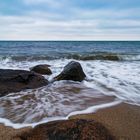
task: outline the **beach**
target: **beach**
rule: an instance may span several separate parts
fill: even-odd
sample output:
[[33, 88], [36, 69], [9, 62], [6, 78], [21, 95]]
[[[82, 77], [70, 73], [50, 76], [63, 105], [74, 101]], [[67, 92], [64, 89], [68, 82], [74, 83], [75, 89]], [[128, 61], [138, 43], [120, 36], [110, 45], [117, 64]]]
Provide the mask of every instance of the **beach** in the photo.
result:
[[79, 115], [71, 117], [71, 119], [75, 118], [92, 119], [96, 120], [99, 122], [100, 122], [105, 125], [116, 138], [122, 140], [139, 140], [140, 138], [140, 118], [140, 107], [134, 105], [130, 105], [123, 103], [122, 104], [109, 108], [97, 111], [96, 113], [83, 115]]
[[[126, 103], [122, 103], [116, 106], [115, 106], [100, 110], [95, 113], [72, 116], [68, 119], [77, 119], [75, 118], [86, 119], [95, 120], [99, 122], [104, 125], [117, 140], [139, 140], [140, 138], [140, 132], [139, 134], [140, 128], [140, 107], [134, 105], [124, 104]], [[12, 127], [4, 126], [2, 123], [0, 126], [0, 136], [1, 140], [12, 140], [13, 137], [13, 140], [20, 140], [20, 136], [21, 137], [26, 134], [26, 135], [32, 131], [32, 130], [29, 126], [28, 128], [16, 129], [10, 128]]]
[[[58, 137], [62, 139], [78, 140], [80, 136], [80, 140], [90, 139], [101, 140], [112, 140], [116, 139], [121, 140], [139, 140], [140, 138], [139, 132], [140, 128], [140, 96], [139, 92], [140, 86], [140, 82], [139, 78], [140, 74], [139, 70], [140, 64], [139, 57], [140, 51], [139, 42], [114, 42], [110, 41], [106, 42], [95, 41], [83, 42], [74, 41], [68, 42], [57, 42], [49, 41], [51, 42], [26, 41], [16, 42], [4, 41], [0, 43], [1, 46], [0, 51], [0, 124], [0, 140], [39, 140], [54, 139]], [[33, 51], [28, 51], [28, 46]], [[20, 50], [22, 45], [22, 50]]]
[[140, 0], [55, 0], [1, 0], [0, 3], [0, 140], [140, 140], [140, 13]]

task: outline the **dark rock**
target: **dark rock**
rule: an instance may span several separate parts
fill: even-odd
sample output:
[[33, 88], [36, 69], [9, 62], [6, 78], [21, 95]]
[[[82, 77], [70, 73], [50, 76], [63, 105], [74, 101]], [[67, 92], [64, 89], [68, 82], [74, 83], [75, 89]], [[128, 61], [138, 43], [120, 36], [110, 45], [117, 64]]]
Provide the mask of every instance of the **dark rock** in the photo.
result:
[[114, 138], [110, 133], [103, 125], [99, 123], [94, 121], [95, 120], [87, 120], [78, 119], [74, 120], [70, 120], [58, 121], [50, 122], [45, 124], [41, 124], [37, 126], [28, 134], [26, 134], [20, 137], [20, 138], [24, 140], [24, 139], [29, 140], [113, 140]]
[[52, 73], [52, 72], [49, 67], [50, 67], [50, 65], [44, 64], [40, 65], [38, 65], [34, 67], [30, 68], [30, 70], [40, 74], [47, 75], [51, 75]]
[[31, 89], [40, 87], [48, 84], [48, 81], [42, 76], [38, 74], [36, 74], [33, 72], [31, 72], [23, 70], [14, 70], [4, 69], [0, 69], [0, 96], [3, 96], [9, 94], [7, 93], [22, 91], [20, 90], [27, 89]]
[[116, 55], [107, 55], [103, 56], [103, 58], [104, 60], [117, 61], [119, 60], [119, 57]]
[[62, 80], [67, 80], [80, 81], [80, 82], [86, 77], [85, 73], [84, 73], [82, 68], [79, 62], [71, 61], [71, 62], [67, 64], [64, 68], [64, 69], [59, 75], [54, 78], [54, 80], [59, 80], [57, 81]]

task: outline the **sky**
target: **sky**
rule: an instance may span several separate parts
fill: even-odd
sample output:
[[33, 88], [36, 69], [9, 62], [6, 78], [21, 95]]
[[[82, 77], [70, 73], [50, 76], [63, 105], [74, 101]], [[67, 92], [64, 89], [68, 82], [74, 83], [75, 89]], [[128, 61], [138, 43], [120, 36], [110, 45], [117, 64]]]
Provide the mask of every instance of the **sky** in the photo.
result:
[[140, 0], [0, 0], [0, 40], [140, 40]]

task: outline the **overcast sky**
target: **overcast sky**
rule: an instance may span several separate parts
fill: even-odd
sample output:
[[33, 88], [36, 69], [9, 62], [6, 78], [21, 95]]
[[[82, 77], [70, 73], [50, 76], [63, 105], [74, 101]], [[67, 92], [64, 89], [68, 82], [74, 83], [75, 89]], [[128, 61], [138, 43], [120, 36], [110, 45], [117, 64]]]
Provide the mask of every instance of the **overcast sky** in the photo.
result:
[[0, 0], [0, 40], [140, 40], [140, 0]]

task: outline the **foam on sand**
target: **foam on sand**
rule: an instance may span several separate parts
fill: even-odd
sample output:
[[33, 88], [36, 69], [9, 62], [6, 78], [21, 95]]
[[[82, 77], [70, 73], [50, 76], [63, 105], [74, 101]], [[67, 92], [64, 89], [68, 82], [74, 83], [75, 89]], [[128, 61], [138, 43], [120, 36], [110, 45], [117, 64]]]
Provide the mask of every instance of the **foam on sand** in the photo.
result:
[[46, 123], [51, 121], [60, 120], [66, 120], [71, 116], [79, 114], [84, 114], [96, 112], [97, 110], [113, 106], [120, 104], [122, 102], [119, 100], [115, 100], [115, 101], [108, 103], [100, 105], [93, 106], [86, 109], [87, 110], [80, 111], [76, 111], [71, 113], [65, 117], [55, 117], [47, 118], [42, 121], [35, 123], [27, 124], [13, 123], [9, 120], [8, 119], [0, 118], [0, 123], [2, 123], [6, 126], [10, 126], [16, 129], [17, 129], [30, 126], [33, 127], [34, 127], [39, 124]]

